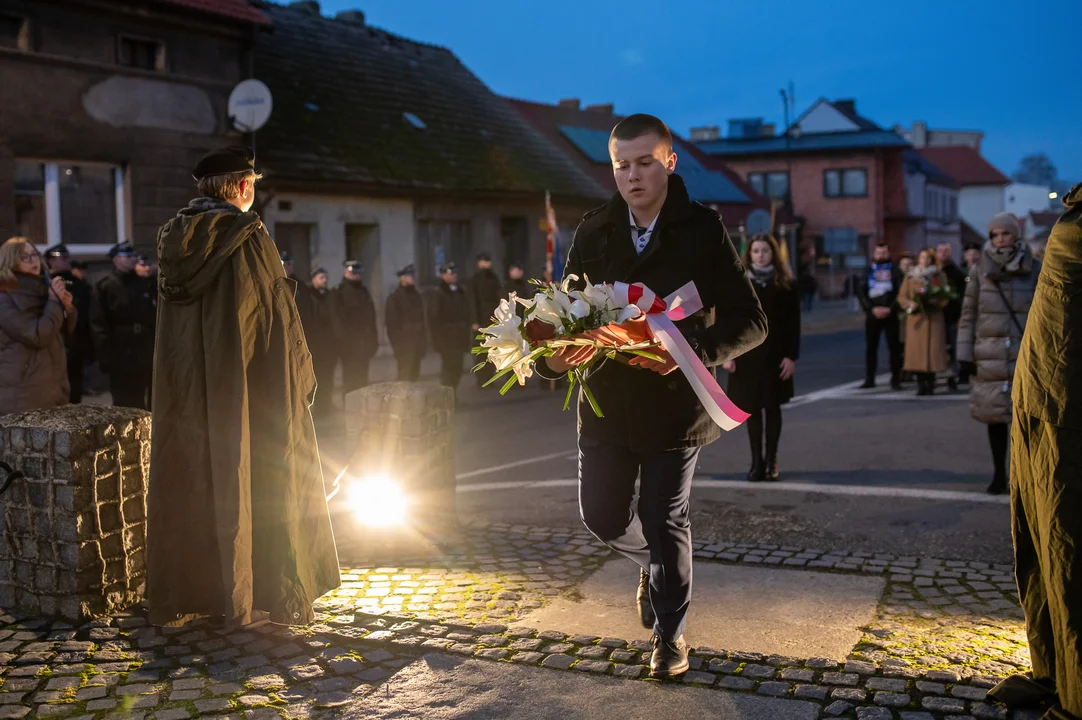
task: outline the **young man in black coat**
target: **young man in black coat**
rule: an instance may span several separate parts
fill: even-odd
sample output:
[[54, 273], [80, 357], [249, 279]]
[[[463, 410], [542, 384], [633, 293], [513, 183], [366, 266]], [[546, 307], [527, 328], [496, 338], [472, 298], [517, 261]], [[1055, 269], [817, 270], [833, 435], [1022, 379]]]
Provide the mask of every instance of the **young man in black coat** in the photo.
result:
[[386, 331], [396, 359], [398, 381], [416, 382], [419, 378], [421, 364], [427, 348], [425, 315], [423, 298], [415, 286], [414, 275], [414, 266], [410, 264], [398, 271], [399, 287], [388, 296], [385, 308], [385, 323]]
[[[480, 328], [490, 325], [493, 313], [502, 298], [500, 278], [492, 268], [491, 256], [485, 252], [477, 255], [477, 271], [469, 280], [465, 289], [466, 296], [468, 300], [474, 334], [475, 336]], [[478, 387], [482, 386], [493, 374], [490, 366], [474, 374]]]
[[344, 264], [343, 280], [333, 292], [332, 297], [334, 327], [343, 369], [343, 393], [369, 385], [369, 366], [379, 347], [378, 331], [374, 301], [364, 282], [364, 265], [358, 261], [348, 259]]
[[948, 282], [957, 294], [957, 298], [948, 305], [944, 312], [946, 325], [952, 375], [948, 380], [948, 385], [951, 391], [957, 390], [958, 381], [957, 376], [958, 371], [957, 362], [957, 344], [958, 324], [960, 320], [967, 279], [966, 274], [953, 260], [953, 249], [950, 243], [939, 243], [936, 249], [937, 265], [947, 278]]
[[65, 336], [66, 359], [70, 390], [69, 398], [71, 403], [80, 403], [83, 394], [85, 365], [94, 358], [94, 349], [90, 323], [91, 309], [91, 287], [73, 272], [73, 266], [68, 248], [63, 243], [47, 248], [45, 255], [50, 274], [63, 279], [73, 299], [73, 304], [77, 311], [77, 322], [75, 330], [71, 335]]
[[[641, 622], [655, 633], [650, 673], [655, 677], [674, 677], [688, 670], [687, 647], [683, 637], [691, 595], [692, 550], [689, 517], [690, 490], [700, 447], [718, 438], [720, 432], [669, 355], [661, 349], [662, 363], [636, 358], [631, 365], [605, 361], [589, 373], [588, 383], [606, 417], [598, 419], [580, 393], [578, 406], [580, 511], [585, 524], [598, 538], [640, 566], [638, 603]], [[674, 173], [677, 161], [668, 127], [656, 117], [632, 114], [613, 129], [608, 147], [619, 192], [605, 205], [586, 215], [576, 232], [563, 275], [588, 276], [592, 282], [641, 282], [663, 298], [693, 280], [703, 301], [704, 309], [677, 325], [707, 366], [716, 366], [760, 344], [766, 335], [766, 318], [718, 214], [690, 200], [683, 180]], [[554, 377], [593, 358], [594, 349], [580, 346], [568, 348], [537, 367], [541, 376]], [[631, 505], [640, 472], [640, 495], [637, 509]]]
[[472, 344], [471, 325], [472, 318], [467, 297], [463, 289], [458, 283], [455, 263], [448, 263], [440, 268], [441, 281], [438, 289], [431, 294], [429, 309], [429, 327], [432, 337], [432, 344], [441, 357], [440, 383], [453, 389], [456, 394], [463, 371], [465, 354], [469, 352]]
[[899, 307], [897, 303], [897, 296], [904, 279], [902, 272], [891, 260], [889, 248], [885, 243], [879, 243], [874, 250], [873, 262], [863, 282], [858, 285], [857, 293], [861, 306], [866, 314], [866, 377], [862, 389], [874, 388], [878, 361], [878, 349], [881, 335], [885, 335], [890, 357], [891, 385], [893, 390], [901, 390], [902, 352], [900, 334]]

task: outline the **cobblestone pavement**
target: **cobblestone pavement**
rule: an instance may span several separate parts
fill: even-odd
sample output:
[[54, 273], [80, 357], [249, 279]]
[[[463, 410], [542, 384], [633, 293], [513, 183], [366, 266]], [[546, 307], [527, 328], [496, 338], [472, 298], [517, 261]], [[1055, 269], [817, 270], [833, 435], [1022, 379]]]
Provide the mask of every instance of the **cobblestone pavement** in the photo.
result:
[[[565, 634], [557, 628], [526, 628], [515, 621], [556, 594], [575, 594], [577, 584], [610, 555], [585, 532], [491, 525], [469, 528], [438, 557], [413, 557], [389, 567], [364, 562], [357, 548], [342, 544], [343, 586], [317, 603], [317, 625], [291, 629], [268, 625], [244, 632], [219, 631], [206, 624], [165, 630], [148, 627], [138, 612], [77, 627], [0, 615], [0, 717], [171, 718], [221, 715], [250, 718], [334, 716], [335, 709], [368, 692], [421, 653], [442, 652], [579, 673], [604, 674], [634, 680], [646, 679], [649, 642]], [[691, 669], [679, 683], [818, 702], [822, 716], [880, 720], [958, 720], [974, 718], [1028, 718], [986, 701], [986, 692], [999, 678], [1029, 665], [1009, 567], [860, 553], [832, 554], [802, 548], [698, 543], [698, 561], [780, 566], [829, 572], [885, 574], [889, 581], [876, 619], [848, 658], [791, 658], [700, 647], [692, 650]]]

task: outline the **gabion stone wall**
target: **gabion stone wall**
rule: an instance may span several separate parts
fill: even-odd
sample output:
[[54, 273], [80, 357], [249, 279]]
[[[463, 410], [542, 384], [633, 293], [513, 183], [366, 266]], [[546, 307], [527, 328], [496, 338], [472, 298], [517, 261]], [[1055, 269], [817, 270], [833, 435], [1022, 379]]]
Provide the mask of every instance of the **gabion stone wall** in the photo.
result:
[[[151, 425], [150, 414], [141, 410], [90, 405], [70, 405], [0, 417], [0, 459], [25, 474], [0, 495], [0, 608], [19, 610], [39, 616], [58, 617], [75, 622], [115, 612], [142, 600], [145, 586], [146, 492], [149, 469]], [[0, 469], [0, 485], [7, 474]]]

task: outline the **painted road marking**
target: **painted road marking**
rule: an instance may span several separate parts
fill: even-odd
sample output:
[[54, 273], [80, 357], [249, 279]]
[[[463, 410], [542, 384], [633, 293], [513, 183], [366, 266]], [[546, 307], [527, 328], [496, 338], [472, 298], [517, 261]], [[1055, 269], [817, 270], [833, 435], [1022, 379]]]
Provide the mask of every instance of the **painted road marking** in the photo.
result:
[[[751, 484], [746, 481], [720, 480], [704, 477], [694, 480], [693, 487], [702, 490], [715, 489], [817, 493], [832, 495], [867, 497], [898, 498], [1008, 505], [1010, 501], [1009, 496], [1003, 495], [996, 496], [975, 492], [882, 486], [869, 486], [789, 482], [768, 482]], [[541, 481], [516, 481], [459, 485], [455, 490], [459, 493], [469, 493], [496, 490], [571, 488], [579, 486], [577, 479], [552, 479]]]
[[458, 474], [456, 476], [456, 480], [462, 480], [511, 469], [527, 465], [558, 459], [572, 459], [577, 457], [577, 451], [565, 451], [524, 459], [509, 463], [480, 469]]

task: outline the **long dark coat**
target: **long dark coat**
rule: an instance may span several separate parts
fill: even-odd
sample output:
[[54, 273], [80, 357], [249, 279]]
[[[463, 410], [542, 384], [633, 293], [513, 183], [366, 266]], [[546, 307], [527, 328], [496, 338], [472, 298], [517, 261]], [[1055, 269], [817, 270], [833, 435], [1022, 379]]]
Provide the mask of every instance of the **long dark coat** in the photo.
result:
[[145, 373], [152, 367], [155, 347], [156, 289], [149, 279], [140, 277], [134, 271], [126, 272], [115, 270], [97, 282], [91, 317], [91, 325], [97, 361], [102, 371], [112, 375], [134, 372]]
[[385, 308], [385, 323], [387, 335], [396, 356], [416, 357], [425, 355], [427, 341], [424, 301], [419, 291], [413, 286], [404, 287], [400, 286], [388, 296]]
[[[690, 200], [684, 182], [677, 174], [669, 179], [668, 195], [648, 245], [639, 256], [632, 241], [627, 205], [617, 193], [608, 203], [586, 215], [577, 230], [569, 252], [564, 275], [588, 276], [592, 283], [641, 282], [663, 298], [693, 280], [702, 299], [704, 309], [676, 325], [710, 368], [749, 351], [766, 338], [767, 322], [756, 295], [718, 214]], [[702, 446], [718, 438], [721, 434], [679, 369], [667, 375], [607, 360], [588, 375], [588, 384], [605, 416], [598, 419], [581, 392], [578, 405], [579, 432], [583, 437], [651, 452]], [[546, 377], [552, 374], [538, 362], [539, 374]]]
[[1051, 231], [1015, 370], [1011, 456], [1011, 500], [1017, 583], [1025, 617], [1034, 678], [1053, 680], [1062, 708], [1073, 717], [1082, 717], [1082, 556], [1078, 540], [1082, 535], [1082, 475], [1079, 471], [1082, 449], [1082, 340], [1078, 331], [1082, 318], [1082, 183], [1065, 196], [1066, 211]]
[[429, 327], [434, 349], [440, 354], [464, 353], [470, 350], [474, 334], [471, 328], [471, 312], [466, 294], [461, 286], [452, 287], [445, 282], [441, 282], [439, 288], [429, 295], [428, 312]]
[[0, 415], [68, 404], [70, 391], [63, 338], [75, 329], [78, 312], [74, 307], [66, 316], [62, 304], [52, 296], [42, 278], [16, 273], [14, 283], [0, 287]]
[[467, 284], [465, 292], [468, 299], [472, 323], [484, 327], [491, 324], [491, 319], [501, 299], [506, 296], [501, 294], [501, 281], [495, 272], [490, 269], [483, 270], [479, 269]]
[[152, 457], [148, 495], [147, 592], [151, 623], [162, 625], [201, 615], [222, 616], [230, 624], [248, 623], [253, 610], [269, 611], [272, 622], [298, 625], [313, 621], [312, 601], [339, 585], [339, 572], [310, 405], [315, 386], [312, 364], [294, 301], [296, 282], [285, 277], [276, 247], [258, 216], [218, 201], [203, 198], [194, 202], [159, 230], [160, 286], [159, 327], [154, 376]]
[[764, 342], [735, 360], [736, 372], [729, 375], [728, 394], [736, 405], [747, 412], [775, 407], [788, 402], [794, 395], [794, 381], [792, 377], [784, 381], [780, 379], [780, 363], [785, 357], [795, 361], [799, 360], [801, 332], [800, 295], [794, 284], [784, 288], [775, 280], [764, 285], [752, 282], [767, 318], [769, 331]]
[[342, 361], [344, 386], [347, 390], [359, 387], [362, 381], [367, 381], [369, 361], [377, 354], [379, 342], [375, 305], [368, 288], [360, 281], [345, 280], [332, 292], [332, 307], [335, 333], [339, 355]]

